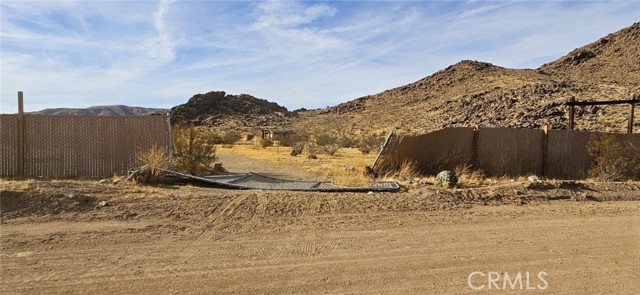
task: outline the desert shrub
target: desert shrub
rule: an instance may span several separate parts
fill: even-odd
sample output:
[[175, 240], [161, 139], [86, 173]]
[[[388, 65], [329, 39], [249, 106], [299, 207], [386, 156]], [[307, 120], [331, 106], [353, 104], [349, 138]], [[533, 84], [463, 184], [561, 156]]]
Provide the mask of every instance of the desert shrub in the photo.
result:
[[640, 148], [629, 141], [625, 141], [617, 140], [615, 135], [602, 133], [603, 134], [593, 134], [588, 142], [587, 147], [589, 154], [593, 157], [593, 161], [589, 171], [589, 176], [602, 181], [621, 181], [627, 179], [637, 179], [640, 175]]
[[356, 137], [352, 135], [350, 135], [342, 134], [338, 139], [338, 144], [343, 148], [350, 148], [358, 146], [358, 141]]
[[242, 137], [238, 132], [232, 131], [226, 131], [222, 136], [222, 140], [223, 144], [229, 145], [233, 145], [234, 144], [242, 138]]
[[292, 150], [290, 154], [292, 156], [296, 156], [302, 153], [306, 145], [306, 142], [298, 142], [292, 146]]
[[338, 143], [338, 139], [337, 137], [330, 134], [324, 133], [319, 135], [316, 138], [316, 144], [317, 144], [320, 151], [325, 154], [330, 155], [334, 155], [341, 147]]
[[175, 169], [179, 171], [199, 175], [206, 171], [210, 170], [212, 165], [217, 158], [214, 137], [211, 131], [206, 130], [192, 126], [177, 126], [172, 129], [173, 146]]
[[210, 131], [207, 131], [208, 136], [212, 137], [211, 138], [211, 142], [215, 144], [225, 144], [225, 142], [222, 135], [219, 133], [212, 130], [208, 130]]
[[137, 164], [141, 166], [147, 166], [151, 173], [149, 181], [153, 182], [157, 182], [161, 180], [164, 173], [157, 168], [168, 169], [169, 163], [169, 158], [165, 148], [157, 147], [159, 146], [155, 145], [148, 150], [144, 151], [137, 151], [135, 156]]
[[269, 138], [259, 138], [258, 141], [258, 145], [262, 147], [262, 148], [266, 148], [273, 145], [273, 140], [272, 140]]
[[309, 140], [308, 136], [304, 134], [293, 134], [284, 137], [280, 140], [279, 144], [282, 146], [293, 147], [300, 142], [305, 142]]
[[333, 144], [328, 144], [322, 145], [319, 147], [321, 151], [325, 154], [333, 156], [331, 155], [333, 155], [341, 148], [339, 144], [335, 143]]
[[382, 144], [383, 140], [382, 138], [374, 134], [368, 133], [369, 134], [365, 134], [361, 135], [357, 145], [358, 150], [363, 154], [368, 154], [372, 152], [378, 152], [379, 149]]

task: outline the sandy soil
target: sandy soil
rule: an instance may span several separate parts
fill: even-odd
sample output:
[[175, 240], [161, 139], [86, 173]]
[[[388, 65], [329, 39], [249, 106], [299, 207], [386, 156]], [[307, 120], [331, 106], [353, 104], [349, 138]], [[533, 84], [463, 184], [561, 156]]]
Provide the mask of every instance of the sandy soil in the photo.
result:
[[[640, 183], [586, 184], [560, 183], [536, 188], [519, 183], [483, 189], [415, 189], [410, 192], [374, 194], [331, 194], [225, 190], [184, 186], [146, 187], [108, 185], [75, 181], [43, 181], [13, 182], [3, 181], [0, 192], [1, 226], [1, 294], [213, 294], [226, 293], [249, 294], [303, 294], [326, 293], [399, 294], [508, 293], [503, 290], [474, 291], [468, 284], [468, 277], [473, 271], [531, 275], [530, 286], [536, 288], [542, 284], [536, 275], [546, 272], [546, 290], [522, 290], [516, 285], [517, 293], [580, 294], [638, 294], [640, 287]], [[476, 275], [471, 281], [475, 287], [488, 283]]]
[[296, 179], [313, 180], [314, 178], [308, 172], [290, 167], [283, 168], [269, 161], [252, 158], [242, 155], [232, 154], [223, 148], [218, 150], [218, 162], [221, 162], [224, 168], [229, 171], [236, 173], [244, 173], [253, 172], [286, 179]]

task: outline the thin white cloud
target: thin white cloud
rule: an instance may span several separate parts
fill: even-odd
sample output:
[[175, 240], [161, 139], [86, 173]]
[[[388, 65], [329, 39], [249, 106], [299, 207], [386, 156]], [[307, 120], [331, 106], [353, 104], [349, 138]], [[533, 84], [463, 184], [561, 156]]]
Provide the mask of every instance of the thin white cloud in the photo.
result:
[[290, 108], [327, 106], [415, 81], [462, 59], [477, 59], [509, 67], [535, 67], [640, 19], [640, 2], [453, 2], [320, 2], [280, 1], [253, 2], [103, 1], [1, 2], [1, 113], [14, 111], [16, 91], [24, 89], [29, 111], [49, 107], [82, 107], [101, 104], [123, 104], [157, 106], [169, 106], [183, 103], [195, 93], [221, 89], [231, 93], [247, 93], [283, 104]]
[[153, 13], [154, 27], [158, 36], [147, 41], [145, 45], [148, 49], [150, 57], [158, 60], [164, 64], [172, 61], [175, 57], [175, 45], [170, 31], [166, 24], [164, 19], [170, 8], [172, 1], [170, 0], [161, 0], [158, 5], [157, 11]]

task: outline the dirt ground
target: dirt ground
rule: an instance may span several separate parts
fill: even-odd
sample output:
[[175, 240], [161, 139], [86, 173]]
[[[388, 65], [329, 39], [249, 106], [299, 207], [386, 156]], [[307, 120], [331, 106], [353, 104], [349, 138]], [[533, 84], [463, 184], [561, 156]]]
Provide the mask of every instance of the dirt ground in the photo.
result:
[[[215, 294], [226, 293], [249, 294], [303, 294], [326, 293], [407, 294], [505, 293], [505, 290], [487, 289], [486, 279], [477, 274], [471, 278], [472, 287], [486, 286], [479, 292], [467, 284], [471, 272], [530, 275], [530, 287], [537, 290], [526, 290], [527, 284], [515, 286], [517, 293], [580, 294], [638, 294], [640, 287], [640, 183], [586, 184], [561, 182], [535, 186], [518, 183], [478, 189], [438, 189], [427, 187], [399, 193], [355, 194], [252, 191], [238, 191], [190, 186], [139, 187], [128, 185], [99, 184], [94, 181], [0, 181], [1, 237], [0, 251], [2, 294]], [[538, 277], [541, 271], [546, 273], [546, 287]]]

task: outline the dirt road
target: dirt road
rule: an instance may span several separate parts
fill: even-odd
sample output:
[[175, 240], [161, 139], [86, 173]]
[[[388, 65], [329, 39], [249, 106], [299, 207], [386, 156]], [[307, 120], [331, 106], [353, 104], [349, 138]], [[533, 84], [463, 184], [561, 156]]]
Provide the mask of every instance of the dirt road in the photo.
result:
[[[22, 190], [6, 189], [2, 191], [1, 259], [2, 269], [2, 294], [115, 294], [298, 294], [321, 293], [404, 294], [504, 293], [502, 280], [493, 285], [486, 281], [490, 273], [530, 276], [528, 291], [526, 281], [514, 287], [518, 293], [553, 294], [637, 294], [640, 289], [640, 201], [586, 201], [527, 199], [524, 205], [511, 201], [486, 205], [451, 199], [442, 191], [425, 190], [414, 193], [384, 194], [327, 194], [221, 190], [190, 187], [145, 189], [115, 188], [94, 185], [49, 183]], [[98, 205], [103, 199], [107, 206]]]

